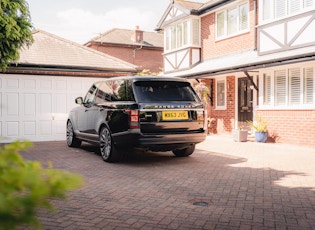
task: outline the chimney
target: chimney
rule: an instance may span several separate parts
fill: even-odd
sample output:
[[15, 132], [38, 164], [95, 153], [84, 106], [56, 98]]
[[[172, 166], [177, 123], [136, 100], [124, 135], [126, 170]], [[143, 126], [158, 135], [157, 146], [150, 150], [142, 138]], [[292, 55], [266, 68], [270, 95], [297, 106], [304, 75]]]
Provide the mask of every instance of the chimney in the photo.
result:
[[132, 39], [134, 41], [140, 43], [143, 41], [143, 31], [139, 29], [139, 26], [136, 26]]

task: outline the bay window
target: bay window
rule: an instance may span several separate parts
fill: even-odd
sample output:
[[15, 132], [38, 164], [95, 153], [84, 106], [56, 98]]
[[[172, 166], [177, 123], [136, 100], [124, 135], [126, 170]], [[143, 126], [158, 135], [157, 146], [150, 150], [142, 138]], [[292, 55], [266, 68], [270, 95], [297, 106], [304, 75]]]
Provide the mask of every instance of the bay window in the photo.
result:
[[193, 45], [198, 46], [200, 46], [200, 26], [199, 19], [188, 19], [190, 20], [183, 21], [174, 25], [172, 25], [165, 29], [165, 44], [165, 51], [170, 51]]

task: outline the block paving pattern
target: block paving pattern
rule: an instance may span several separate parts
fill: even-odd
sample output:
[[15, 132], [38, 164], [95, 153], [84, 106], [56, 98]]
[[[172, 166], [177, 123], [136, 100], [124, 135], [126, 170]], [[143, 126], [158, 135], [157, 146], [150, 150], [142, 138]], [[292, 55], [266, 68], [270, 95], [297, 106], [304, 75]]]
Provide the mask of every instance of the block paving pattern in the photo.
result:
[[[133, 229], [149, 230], [158, 229], [276, 229], [315, 229], [315, 149], [310, 148], [277, 144], [265, 144], [249, 142], [233, 142], [231, 137], [209, 136], [206, 141], [198, 145], [195, 153], [188, 158], [178, 158], [173, 156], [171, 152], [157, 153], [129, 152], [127, 157], [121, 162], [113, 164], [104, 163], [93, 145], [83, 144], [82, 148], [68, 148], [65, 142], [42, 142], [34, 143], [34, 147], [21, 154], [25, 159], [42, 161], [43, 166], [52, 161], [54, 168], [67, 170], [82, 175], [85, 181], [84, 186], [79, 189], [70, 192], [66, 200], [53, 199], [53, 203], [56, 207], [55, 211], [40, 209], [38, 215], [44, 229], [89, 230], [112, 229], [118, 230]], [[26, 226], [22, 226], [18, 229], [31, 229]]]

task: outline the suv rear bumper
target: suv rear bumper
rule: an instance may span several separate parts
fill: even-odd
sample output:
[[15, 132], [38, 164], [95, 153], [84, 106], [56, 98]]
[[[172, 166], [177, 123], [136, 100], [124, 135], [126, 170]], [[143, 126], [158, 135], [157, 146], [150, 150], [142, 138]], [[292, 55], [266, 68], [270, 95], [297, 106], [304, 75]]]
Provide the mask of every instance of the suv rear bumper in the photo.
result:
[[140, 133], [130, 133], [130, 132], [120, 135], [114, 136], [114, 143], [120, 147], [130, 147], [145, 148], [153, 150], [161, 149], [170, 150], [178, 148], [182, 148], [187, 147], [193, 144], [196, 144], [202, 142], [206, 139], [206, 131], [202, 132], [185, 134], [172, 134], [144, 135]]

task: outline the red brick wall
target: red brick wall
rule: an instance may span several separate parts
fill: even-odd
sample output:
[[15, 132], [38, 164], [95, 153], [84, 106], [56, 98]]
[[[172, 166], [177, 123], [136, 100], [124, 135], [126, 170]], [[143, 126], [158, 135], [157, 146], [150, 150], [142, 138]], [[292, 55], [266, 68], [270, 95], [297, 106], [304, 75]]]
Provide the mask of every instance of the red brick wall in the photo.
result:
[[[234, 97], [235, 93], [235, 77], [233, 76], [228, 76], [226, 79], [226, 86], [230, 85], [228, 86], [230, 87], [226, 87], [227, 92], [226, 96], [226, 109], [224, 110], [216, 110], [216, 87], [216, 81], [214, 78], [213, 87], [213, 94], [214, 98], [212, 107], [209, 103], [208, 108], [208, 117], [213, 118], [216, 120], [216, 129], [215, 133], [229, 133], [234, 129], [235, 121], [235, 101]], [[210, 81], [210, 79], [205, 79], [203, 80], [209, 87]], [[231, 95], [232, 100], [230, 103], [230, 99], [229, 95]]]
[[253, 1], [250, 1], [250, 28], [249, 32], [225, 39], [216, 41], [215, 30], [216, 30], [215, 21], [215, 12], [201, 18], [201, 37], [202, 55], [202, 59], [208, 59], [216, 56], [220, 56], [244, 50], [255, 49], [255, 29], [254, 10]]
[[315, 146], [315, 110], [275, 110], [269, 111], [261, 110], [257, 112], [262, 118], [268, 121], [268, 132], [269, 140], [281, 143], [287, 143], [294, 144], [311, 146]]
[[163, 49], [148, 49], [144, 47], [140, 49], [135, 50], [135, 57], [134, 55], [134, 51], [135, 47], [131, 47], [109, 46], [101, 46], [94, 44], [93, 44], [89, 46], [89, 47], [104, 53], [120, 59], [130, 63], [138, 66], [142, 69], [149, 69], [151, 73], [152, 72], [160, 72], [162, 67], [163, 67], [163, 59], [162, 52], [163, 54]]

